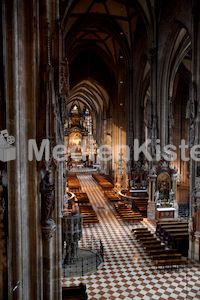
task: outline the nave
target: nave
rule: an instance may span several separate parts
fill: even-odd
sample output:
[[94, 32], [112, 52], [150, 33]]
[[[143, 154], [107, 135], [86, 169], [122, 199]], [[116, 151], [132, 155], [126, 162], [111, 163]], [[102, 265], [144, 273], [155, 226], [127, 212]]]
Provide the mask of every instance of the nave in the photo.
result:
[[128, 300], [132, 299], [137, 300], [141, 299], [145, 300], [156, 299], [172, 299], [200, 299], [200, 295], [199, 291], [200, 285], [198, 279], [200, 275], [200, 267], [198, 263], [190, 261], [187, 268], [182, 268], [171, 271], [161, 271], [156, 269], [152, 261], [136, 239], [131, 231], [133, 227], [138, 227], [145, 226], [155, 233], [155, 223], [145, 220], [134, 226], [125, 224], [117, 216], [112, 205], [107, 202], [101, 188], [91, 175], [78, 175], [82, 190], [82, 192], [86, 192], [99, 220], [99, 224], [92, 227], [83, 227], [83, 235], [92, 235], [102, 241], [104, 248], [104, 265], [100, 270], [90, 275], [81, 277], [75, 277], [68, 279], [63, 278], [63, 286], [68, 286], [79, 285], [82, 281], [87, 287], [88, 299], [93, 300], [99, 299], [104, 300], [116, 300], [123, 299]]

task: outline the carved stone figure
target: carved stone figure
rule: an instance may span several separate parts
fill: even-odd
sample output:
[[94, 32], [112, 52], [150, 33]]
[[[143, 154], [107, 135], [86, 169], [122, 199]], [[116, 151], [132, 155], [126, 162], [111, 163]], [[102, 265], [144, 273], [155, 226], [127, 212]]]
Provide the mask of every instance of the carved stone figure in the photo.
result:
[[151, 130], [152, 128], [152, 104], [150, 100], [148, 100], [146, 104], [146, 111], [145, 122], [148, 129]]
[[[194, 97], [192, 99], [191, 95], [190, 98], [187, 103], [186, 113], [186, 117], [189, 121], [188, 139], [189, 151], [194, 144], [195, 140], [195, 122], [196, 110], [195, 106], [196, 92], [196, 86], [193, 82]], [[190, 86], [190, 89], [192, 89], [192, 86]]]
[[158, 190], [155, 192], [155, 201], [158, 201], [159, 199], [159, 194], [160, 194]]
[[150, 171], [151, 176], [152, 175], [156, 175], [157, 172], [156, 167], [157, 166], [153, 166], [151, 170]]
[[50, 183], [50, 173], [51, 172], [47, 171], [44, 178], [42, 179], [40, 187], [41, 195], [42, 213], [41, 220], [44, 225], [49, 225], [54, 224], [54, 221], [52, 219], [52, 213], [54, 209], [55, 203], [55, 185]]

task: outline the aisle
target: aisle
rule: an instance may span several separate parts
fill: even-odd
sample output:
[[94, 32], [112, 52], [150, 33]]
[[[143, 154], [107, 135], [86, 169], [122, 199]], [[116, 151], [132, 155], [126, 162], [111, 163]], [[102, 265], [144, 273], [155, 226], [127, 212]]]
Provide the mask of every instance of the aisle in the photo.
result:
[[[132, 299], [137, 300], [141, 299], [145, 300], [156, 299], [200, 299], [200, 282], [199, 284], [200, 269], [198, 265], [192, 263], [190, 268], [184, 270], [169, 272], [164, 272], [156, 271], [153, 265], [143, 251], [131, 232], [132, 225], [125, 225], [119, 221], [112, 208], [105, 199], [102, 191], [100, 187], [92, 177], [91, 175], [79, 175], [78, 178], [81, 184], [83, 191], [87, 192], [89, 198], [91, 202], [99, 220], [99, 226], [84, 229], [84, 233], [95, 236], [102, 241], [104, 248], [104, 256], [105, 262], [102, 269], [90, 275], [81, 277], [76, 277], [69, 279], [63, 279], [63, 285], [78, 285], [81, 281], [87, 285], [87, 290], [90, 300], [94, 300], [98, 299], [105, 300], [109, 299], [114, 300], [124, 299], [127, 300]], [[145, 221], [144, 224], [152, 229], [152, 225]]]

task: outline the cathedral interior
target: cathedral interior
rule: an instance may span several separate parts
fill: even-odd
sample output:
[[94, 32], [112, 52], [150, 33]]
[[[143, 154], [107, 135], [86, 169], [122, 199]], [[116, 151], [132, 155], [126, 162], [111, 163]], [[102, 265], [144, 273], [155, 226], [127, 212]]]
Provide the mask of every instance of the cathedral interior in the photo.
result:
[[200, 103], [200, 0], [2, 0], [0, 4], [0, 148], [0, 299], [23, 300], [99, 299], [103, 300], [200, 299]]

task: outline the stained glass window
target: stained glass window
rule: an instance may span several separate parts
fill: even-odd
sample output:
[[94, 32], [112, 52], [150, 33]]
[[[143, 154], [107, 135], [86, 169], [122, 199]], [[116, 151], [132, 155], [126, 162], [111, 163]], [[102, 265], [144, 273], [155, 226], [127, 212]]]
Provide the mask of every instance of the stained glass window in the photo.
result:
[[90, 138], [92, 135], [92, 116], [91, 118], [90, 113], [88, 109], [86, 109], [85, 112], [85, 118], [86, 128], [88, 132]]

